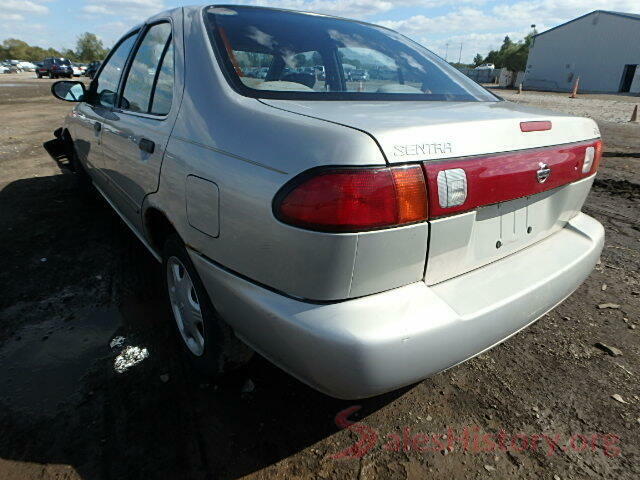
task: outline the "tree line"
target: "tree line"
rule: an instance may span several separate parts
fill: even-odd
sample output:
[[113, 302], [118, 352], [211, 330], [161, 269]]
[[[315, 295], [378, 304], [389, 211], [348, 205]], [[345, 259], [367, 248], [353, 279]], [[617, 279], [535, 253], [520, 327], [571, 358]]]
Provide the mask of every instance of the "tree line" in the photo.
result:
[[102, 41], [93, 33], [86, 32], [78, 36], [76, 43], [75, 49], [67, 49], [59, 50], [52, 48], [43, 48], [39, 46], [31, 45], [21, 40], [13, 38], [5, 39], [0, 45], [0, 59], [5, 60], [18, 60], [36, 62], [48, 57], [63, 57], [75, 62], [80, 62], [87, 63], [92, 61], [101, 60], [107, 55], [109, 49], [104, 48]]
[[506, 68], [511, 71], [516, 72], [525, 70], [529, 52], [537, 32], [534, 28], [522, 41], [513, 42], [509, 36], [505, 36], [502, 46], [497, 50], [492, 50], [484, 57], [477, 53], [473, 61], [473, 66], [478, 66], [482, 64], [489, 63], [494, 64], [496, 68]]

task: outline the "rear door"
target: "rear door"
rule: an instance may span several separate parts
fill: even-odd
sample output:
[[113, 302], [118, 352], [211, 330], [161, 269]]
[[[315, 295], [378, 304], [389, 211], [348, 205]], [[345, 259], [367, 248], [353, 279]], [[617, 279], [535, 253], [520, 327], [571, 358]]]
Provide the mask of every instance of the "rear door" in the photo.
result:
[[161, 164], [167, 142], [174, 124], [179, 104], [176, 92], [175, 70], [176, 40], [182, 36], [176, 32], [171, 18], [157, 20], [145, 26], [133, 54], [128, 63], [119, 90], [119, 101], [111, 116], [105, 122], [102, 139], [103, 159], [102, 170], [109, 180], [110, 196], [122, 214], [136, 226], [141, 225], [140, 210], [145, 196], [157, 190]]

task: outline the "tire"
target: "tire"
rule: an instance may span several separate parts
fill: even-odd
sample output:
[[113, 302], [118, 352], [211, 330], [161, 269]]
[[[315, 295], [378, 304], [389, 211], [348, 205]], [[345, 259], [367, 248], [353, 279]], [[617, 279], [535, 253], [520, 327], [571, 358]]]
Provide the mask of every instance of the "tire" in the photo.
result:
[[216, 311], [189, 256], [181, 239], [175, 233], [166, 240], [163, 250], [163, 267], [165, 294], [175, 329], [177, 340], [189, 362], [199, 373], [211, 377], [217, 377], [244, 366], [251, 358], [254, 352], [236, 337], [232, 329], [224, 322]]
[[38, 79], [41, 79], [42, 77], [43, 76], [39, 73], [36, 73]]

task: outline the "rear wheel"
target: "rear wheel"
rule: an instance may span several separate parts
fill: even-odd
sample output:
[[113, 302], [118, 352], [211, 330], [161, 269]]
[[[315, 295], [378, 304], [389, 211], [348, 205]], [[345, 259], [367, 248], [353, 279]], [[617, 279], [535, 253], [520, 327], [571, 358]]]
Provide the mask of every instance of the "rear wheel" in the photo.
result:
[[216, 311], [202, 283], [180, 238], [176, 235], [171, 235], [165, 243], [163, 251], [163, 260], [166, 294], [176, 329], [177, 337], [183, 351], [189, 360], [201, 373], [212, 376], [218, 376], [238, 368], [248, 362], [254, 352], [237, 338], [230, 327], [222, 320]]

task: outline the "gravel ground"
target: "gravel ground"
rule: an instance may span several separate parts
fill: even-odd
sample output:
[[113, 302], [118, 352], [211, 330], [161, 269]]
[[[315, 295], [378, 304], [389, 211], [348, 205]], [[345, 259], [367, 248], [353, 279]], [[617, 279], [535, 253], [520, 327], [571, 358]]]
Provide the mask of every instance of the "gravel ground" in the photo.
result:
[[[0, 75], [0, 294], [0, 478], [4, 480], [217, 479], [396, 479], [451, 478], [636, 479], [640, 477], [640, 250], [640, 127], [601, 122], [608, 153], [584, 209], [604, 224], [607, 234], [601, 261], [587, 281], [566, 301], [525, 331], [477, 358], [397, 392], [357, 403], [333, 400], [306, 387], [257, 356], [243, 372], [214, 384], [193, 374], [177, 355], [168, 312], [160, 294], [158, 265], [103, 201], [80, 193], [64, 162], [56, 162], [41, 148], [70, 106], [49, 96], [50, 81]], [[124, 355], [133, 359], [124, 373], [117, 373], [115, 363]], [[345, 431], [343, 416], [361, 422]], [[361, 448], [347, 450], [361, 437]]]
[[524, 91], [519, 95], [516, 90], [494, 89], [497, 94], [510, 101], [575, 115], [588, 117], [600, 122], [610, 122], [620, 124], [629, 123], [635, 105], [640, 105], [640, 97], [634, 96], [591, 94], [579, 94], [576, 99], [569, 98], [569, 93], [539, 92]]

